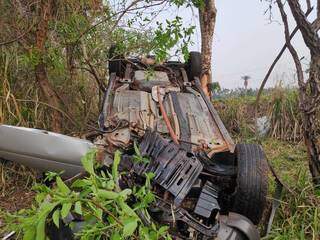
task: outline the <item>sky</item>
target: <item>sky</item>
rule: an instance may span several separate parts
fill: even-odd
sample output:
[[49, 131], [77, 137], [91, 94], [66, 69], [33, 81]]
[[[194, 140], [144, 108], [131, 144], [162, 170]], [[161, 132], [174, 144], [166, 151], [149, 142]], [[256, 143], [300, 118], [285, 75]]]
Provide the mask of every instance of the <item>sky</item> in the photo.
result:
[[[280, 16], [276, 7], [274, 7], [273, 12], [274, 21], [270, 23], [268, 16], [264, 14], [268, 6], [266, 2], [258, 0], [216, 0], [216, 6], [218, 11], [215, 30], [213, 48], [213, 81], [218, 81], [223, 88], [232, 88], [243, 87], [243, 81], [240, 76], [247, 75], [251, 76], [249, 83], [249, 87], [254, 88], [258, 88], [267, 70], [282, 47], [284, 43], [284, 31]], [[286, 52], [278, 63], [266, 86], [268, 87], [281, 83], [290, 86], [296, 84], [294, 73], [294, 67], [291, 56]], [[198, 14], [187, 9], [180, 9], [177, 14], [183, 17], [187, 25], [192, 24], [197, 26], [197, 30], [194, 36], [194, 45], [190, 49], [199, 51], [201, 47], [200, 42], [201, 37], [198, 22]], [[305, 56], [304, 64], [307, 64], [309, 57], [308, 51], [305, 46], [301, 36], [298, 33], [293, 42], [301, 57]], [[289, 15], [289, 20], [291, 31], [295, 26], [295, 22]]]

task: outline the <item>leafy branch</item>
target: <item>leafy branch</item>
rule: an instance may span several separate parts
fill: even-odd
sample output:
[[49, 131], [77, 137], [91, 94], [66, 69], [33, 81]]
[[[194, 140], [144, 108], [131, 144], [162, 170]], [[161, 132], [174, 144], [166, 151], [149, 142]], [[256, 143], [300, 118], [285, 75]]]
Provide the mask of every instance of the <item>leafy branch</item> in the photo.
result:
[[[18, 227], [23, 231], [23, 240], [43, 240], [47, 239], [47, 228], [52, 227], [58, 230], [64, 225], [74, 231], [76, 239], [86, 240], [93, 239], [110, 239], [114, 240], [123, 239], [172, 239], [167, 232], [168, 226], [159, 227], [151, 221], [149, 225], [139, 217], [143, 214], [143, 218], [151, 219], [148, 213], [148, 207], [155, 201], [155, 197], [151, 190], [151, 181], [153, 174], [146, 174], [146, 180], [144, 185], [139, 187], [129, 188], [122, 189], [119, 184], [121, 177], [118, 168], [121, 158], [121, 153], [117, 151], [114, 157], [114, 162], [110, 172], [107, 170], [101, 170], [101, 166], [95, 161], [96, 151], [94, 148], [86, 154], [82, 160], [83, 167], [87, 173], [87, 177], [82, 179], [78, 179], [69, 186], [64, 182], [58, 174], [50, 173], [50, 178], [55, 177], [55, 183], [51, 188], [41, 184], [34, 187], [37, 193], [35, 198], [36, 202], [31, 209], [20, 211], [16, 217], [19, 223]], [[67, 219], [76, 219], [76, 221], [71, 221]], [[81, 222], [81, 227], [79, 230], [79, 222]]]

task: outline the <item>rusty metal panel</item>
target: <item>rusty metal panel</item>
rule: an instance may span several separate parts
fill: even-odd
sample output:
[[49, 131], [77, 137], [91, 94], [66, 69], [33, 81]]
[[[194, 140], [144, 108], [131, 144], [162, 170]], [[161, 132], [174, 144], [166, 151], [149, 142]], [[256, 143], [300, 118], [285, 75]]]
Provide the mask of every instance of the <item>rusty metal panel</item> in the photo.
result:
[[[208, 108], [202, 98], [192, 93], [176, 93], [177, 97], [177, 102], [174, 106], [179, 105], [182, 110], [183, 108], [183, 116], [186, 120], [188, 126], [187, 127], [190, 134], [190, 142], [198, 144], [204, 148], [208, 153], [212, 151], [221, 151], [229, 149], [227, 145], [224, 141], [223, 137], [220, 132], [217, 125], [212, 117]], [[193, 148], [197, 148], [195, 145]]]
[[115, 93], [111, 111], [111, 113], [107, 120], [106, 125], [107, 127], [113, 124], [113, 121], [120, 119], [125, 119], [130, 123], [140, 125], [138, 126], [144, 129], [148, 127], [154, 129], [155, 125], [155, 121], [157, 114], [157, 109], [149, 93], [141, 91], [129, 90], [116, 90]]
[[[235, 148], [235, 144], [232, 139], [230, 135], [225, 127], [216, 110], [213, 105], [203, 91], [201, 87], [201, 85], [199, 79], [196, 79], [195, 82], [196, 89], [199, 91], [200, 95], [208, 108], [210, 114], [213, 119], [215, 125], [215, 129], [220, 132], [220, 134], [221, 138], [227, 147], [227, 148], [230, 152], [234, 152]], [[216, 152], [223, 151], [218, 148], [217, 149], [213, 149], [211, 153], [208, 155], [210, 155]]]

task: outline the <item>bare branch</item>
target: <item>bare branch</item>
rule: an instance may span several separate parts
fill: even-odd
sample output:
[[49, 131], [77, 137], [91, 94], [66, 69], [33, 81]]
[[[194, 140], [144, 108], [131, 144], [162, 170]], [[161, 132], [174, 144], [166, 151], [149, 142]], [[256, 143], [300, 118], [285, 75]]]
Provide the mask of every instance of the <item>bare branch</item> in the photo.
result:
[[308, 10], [309, 9], [311, 8], [311, 1], [310, 0], [306, 0]]
[[[276, 0], [277, 4], [280, 11], [281, 17], [284, 24], [284, 30], [285, 34], [286, 44], [290, 53], [291, 54], [296, 67], [298, 83], [301, 89], [304, 89], [305, 87], [303, 72], [302, 66], [300, 61], [299, 58], [298, 54], [292, 45], [290, 41], [290, 35], [288, 22], [286, 13], [285, 13], [283, 5], [281, 1], [282, 0]], [[296, 0], [292, 0], [294, 1]]]
[[7, 45], [15, 42], [20, 40], [22, 38], [28, 33], [31, 31], [34, 25], [31, 25], [28, 30], [16, 37], [16, 38], [3, 42], [0, 43], [0, 46]]
[[320, 0], [317, 0], [317, 18], [320, 19]]
[[90, 72], [93, 76], [96, 81], [97, 85], [98, 84], [100, 91], [105, 92], [106, 88], [106, 85], [100, 77], [95, 68], [91, 63], [88, 57], [88, 56], [85, 44], [82, 43], [82, 49], [85, 62], [89, 67], [88, 72]]
[[[285, 43], [284, 45], [272, 63], [265, 76], [261, 84], [258, 92], [257, 95], [255, 103], [255, 108], [257, 108], [262, 92], [273, 70], [277, 63], [280, 59], [287, 48], [287, 44]], [[316, 32], [320, 29], [320, 21], [317, 20], [313, 22], [313, 28], [314, 28]], [[298, 32], [299, 28], [297, 25], [290, 35], [290, 39], [291, 41], [297, 32]], [[314, 8], [312, 7], [306, 11], [305, 15], [308, 16], [310, 15]]]
[[[307, 19], [301, 8], [300, 4], [298, 0], [289, 0], [288, 3], [295, 20], [301, 32], [306, 45], [307, 45], [310, 50], [311, 51], [315, 53], [320, 54], [320, 39], [317, 33], [312, 29], [312, 25], [311, 24]], [[319, 0], [318, 1], [318, 9], [319, 7]]]

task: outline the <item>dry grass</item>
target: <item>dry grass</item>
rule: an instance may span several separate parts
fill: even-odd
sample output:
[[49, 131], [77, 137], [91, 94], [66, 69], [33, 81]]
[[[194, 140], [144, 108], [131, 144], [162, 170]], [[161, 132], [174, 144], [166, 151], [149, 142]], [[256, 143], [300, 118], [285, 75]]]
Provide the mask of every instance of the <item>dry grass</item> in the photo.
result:
[[[286, 89], [279, 86], [266, 94], [262, 95], [258, 109], [258, 113], [257, 117], [266, 116], [270, 119], [271, 126], [271, 130], [267, 136], [270, 137], [281, 140], [297, 143], [303, 139], [302, 124], [301, 116], [298, 104], [298, 94], [296, 89]], [[254, 107], [255, 101], [255, 96], [245, 96], [241, 97], [237, 97], [224, 99], [215, 101], [214, 104], [219, 111], [222, 119], [228, 129], [235, 137], [246, 138], [246, 139], [255, 137], [255, 121], [254, 123], [255, 115]], [[320, 127], [320, 113], [318, 119], [314, 124]]]

